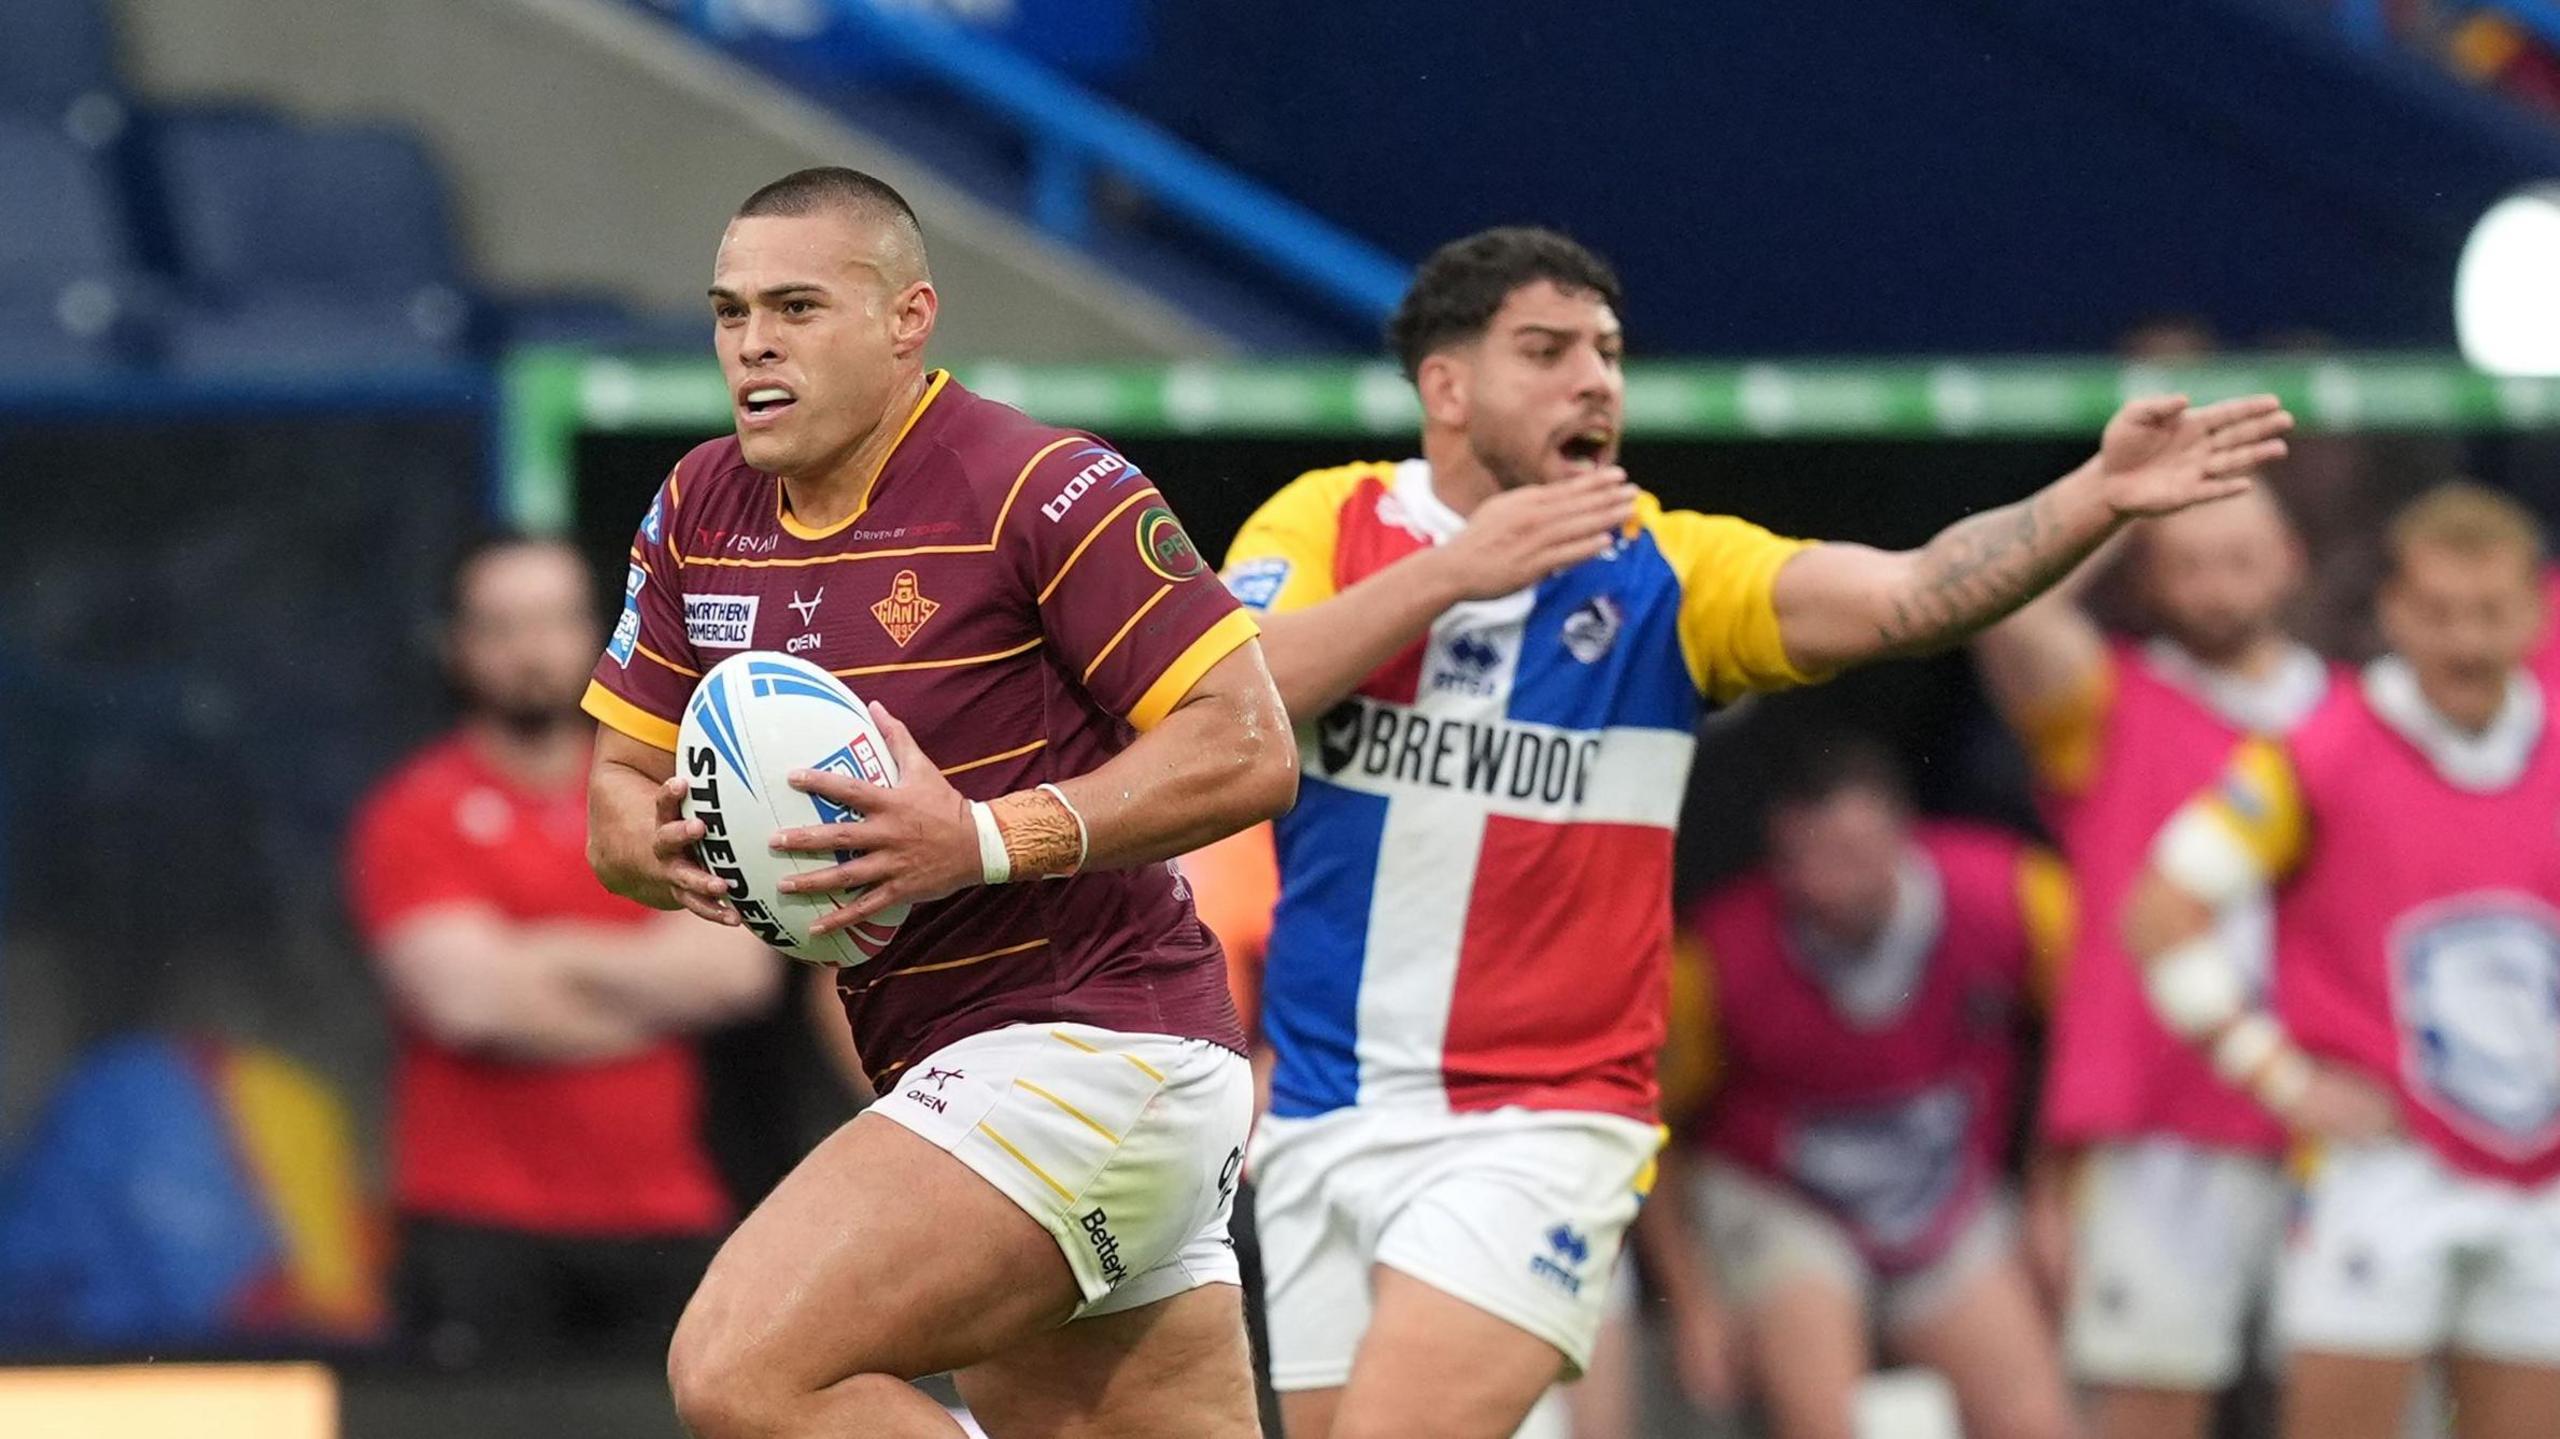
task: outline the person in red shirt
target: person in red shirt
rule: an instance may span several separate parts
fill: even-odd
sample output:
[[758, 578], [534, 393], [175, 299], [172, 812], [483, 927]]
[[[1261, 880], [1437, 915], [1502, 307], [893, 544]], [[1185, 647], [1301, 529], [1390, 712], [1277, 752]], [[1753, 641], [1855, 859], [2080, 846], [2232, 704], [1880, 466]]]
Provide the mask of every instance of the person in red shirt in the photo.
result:
[[775, 993], [781, 962], [752, 937], [680, 914], [665, 915], [607, 893], [586, 867], [585, 795], [591, 736], [577, 702], [602, 631], [592, 579], [580, 557], [561, 543], [506, 537], [475, 546], [453, 572], [443, 651], [464, 714], [457, 728], [405, 761], [363, 803], [349, 842], [348, 883], [357, 925], [390, 994], [397, 1044], [392, 1103], [394, 1199], [402, 1223], [397, 1293], [403, 1332], [439, 1364], [660, 1349], [732, 1215], [698, 1132], [699, 1084], [688, 1033], [756, 1009]]

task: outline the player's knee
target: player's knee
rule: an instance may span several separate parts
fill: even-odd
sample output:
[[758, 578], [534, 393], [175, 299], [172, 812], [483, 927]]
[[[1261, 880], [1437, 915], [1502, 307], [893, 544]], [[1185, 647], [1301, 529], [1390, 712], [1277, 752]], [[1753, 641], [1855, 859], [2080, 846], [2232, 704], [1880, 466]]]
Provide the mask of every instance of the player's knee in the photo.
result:
[[687, 1431], [698, 1439], [753, 1439], [783, 1433], [788, 1410], [787, 1396], [778, 1394], [743, 1356], [699, 1324], [680, 1323], [668, 1355], [668, 1379], [675, 1408]]

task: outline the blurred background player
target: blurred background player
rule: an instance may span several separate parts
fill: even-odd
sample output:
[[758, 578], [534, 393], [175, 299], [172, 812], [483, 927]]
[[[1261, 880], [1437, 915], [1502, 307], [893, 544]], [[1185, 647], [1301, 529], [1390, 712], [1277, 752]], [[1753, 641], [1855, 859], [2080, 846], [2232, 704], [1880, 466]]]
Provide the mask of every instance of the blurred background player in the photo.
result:
[[1709, 895], [1685, 917], [1665, 1075], [1665, 1113], [1677, 1136], [1664, 1157], [1664, 1186], [1637, 1224], [1648, 1270], [1668, 1301], [1684, 1386], [1702, 1407], [1723, 1408], [1735, 1395], [1724, 1365], [1729, 1322], [1774, 1436], [1784, 1439], [1850, 1439], [1860, 1386], [1875, 1366], [1871, 1332], [1895, 1358], [1945, 1375], [1971, 1439], [2053, 1439], [2076, 1431], [2059, 1358], [2019, 1244], [2014, 1204], [2001, 1170], [2018, 1098], [2026, 1011], [2039, 1005], [2068, 946], [2072, 896], [2059, 861], [2004, 832], [1968, 823], [1914, 820], [1896, 764], [1873, 742], [1850, 738], [1812, 747], [1780, 782], [1766, 822], [1767, 862]]
[[[2421, 1360], [2446, 1356], [2455, 1431], [2464, 1436], [2546, 1436], [2560, 1430], [2560, 902], [2560, 746], [2552, 742], [2544, 688], [2525, 667], [2542, 631], [2542, 534], [2522, 506], [2471, 484], [2444, 484], [2391, 521], [2391, 570], [2377, 605], [2389, 652], [2283, 740], [2252, 740], [2164, 826], [2125, 913], [2125, 931], [2162, 1021], [2319, 1146], [2278, 1289], [2276, 1325], [2286, 1348], [2286, 1435], [2355, 1438], [2394, 1435]], [[2276, 985], [2268, 1007], [2216, 920], [2276, 890]]]
[[[585, 704], [602, 724], [591, 785], [590, 857], [606, 883], [647, 903], [738, 924], [694, 850], [706, 827], [681, 817], [677, 722], [702, 673], [734, 650], [788, 650], [861, 685], [897, 766], [894, 789], [806, 771], [792, 780], [854, 818], [777, 832], [774, 847], [839, 859], [782, 882], [792, 892], [855, 893], [814, 927], [840, 929], [893, 905], [914, 906], [880, 954], [843, 978], [846, 1015], [880, 1100], [819, 1144], [725, 1242], [680, 1322], [668, 1363], [678, 1414], [701, 1436], [954, 1435], [955, 1420], [905, 1381], [947, 1370], [989, 1431], [1233, 1436], [1257, 1427], [1228, 1217], [1251, 1111], [1251, 1080], [1220, 954], [1167, 859], [1284, 809], [1297, 767], [1251, 620], [1209, 572], [1150, 480], [1093, 436], [1041, 425], [923, 365], [940, 307], [916, 214], [894, 188], [857, 170], [822, 166], [785, 175], [746, 198], [721, 236], [709, 300], [736, 433], [688, 453], [646, 511], [634, 543], [623, 626], [595, 665]], [[725, 554], [706, 534], [748, 539]], [[744, 621], [697, 623], [707, 607]]]
[[[2273, 496], [2261, 490], [2138, 525], [2124, 540], [2124, 560], [2156, 636], [2146, 641], [2108, 637], [2082, 606], [2083, 573], [1976, 638], [1975, 655], [1992, 701], [2026, 748], [2039, 794], [2077, 884], [2085, 915], [2053, 1020], [2041, 1131], [2061, 1162], [2038, 1173], [2031, 1216], [2049, 1281], [2067, 1292], [2065, 1349], [2075, 1377], [2091, 1388], [2092, 1418], [2102, 1439], [2193, 1439], [2204, 1432], [2215, 1394], [2242, 1372], [2250, 1326], [2271, 1275], [2288, 1203], [2281, 1127], [2247, 1096], [2223, 1084], [2152, 1017], [2121, 939], [2121, 907], [2150, 835], [2253, 732], [2282, 733], [2304, 719], [2331, 688], [2331, 667], [2284, 631], [2284, 612], [2305, 570], [2301, 552]], [[2229, 941], [2252, 976], [2263, 976], [2270, 935], [2264, 907], [2232, 914]]]
[[[2396, 1433], [2421, 1360], [2445, 1357], [2456, 1432], [2468, 1439], [2524, 1439], [2560, 1432], [2560, 906], [2560, 762], [2542, 685], [2524, 667], [2543, 625], [2541, 534], [2512, 500], [2464, 483], [2423, 494], [2390, 527], [2393, 567], [2377, 606], [2391, 650], [2283, 739], [2254, 738], [2164, 826], [2125, 910], [2126, 935], [2163, 1022], [2209, 1057], [2215, 1072], [2319, 1143], [2294, 1239], [2284, 1257], [2275, 1315], [2287, 1362], [2284, 1433], [2300, 1439], [2381, 1439]], [[2273, 1007], [2259, 995], [2219, 919], [2275, 887], [2277, 944]]]
[[550, 541], [500, 537], [472, 548], [453, 570], [442, 649], [462, 721], [384, 780], [362, 807], [349, 844], [348, 881], [358, 925], [390, 994], [398, 1044], [393, 1097], [393, 1184], [400, 1225], [396, 1296], [402, 1328], [439, 1363], [530, 1363], [582, 1354], [636, 1357], [658, 1354], [732, 1215], [700, 1134], [700, 1082], [688, 1034], [750, 1012], [774, 994], [783, 962], [745, 933], [655, 912], [606, 892], [586, 869], [585, 781], [592, 737], [577, 700], [602, 632], [591, 573], [572, 548]]
[[1426, 261], [1390, 324], [1390, 340], [1422, 403], [1422, 459], [1315, 471], [1285, 488], [1249, 520], [1229, 553], [1226, 581], [1266, 622], [1271, 670], [1300, 732], [1306, 775], [1298, 806], [1276, 826], [1283, 888], [1264, 981], [1264, 1026], [1277, 1054], [1270, 1109], [1254, 1140], [1274, 1372], [1292, 1439], [1402, 1434], [1509, 1435], [1550, 1383], [1587, 1363], [1621, 1242], [1654, 1169], [1655, 1089], [1670, 931], [1671, 837], [1703, 707], [1750, 691], [1806, 683], [1858, 662], [1945, 647], [2005, 614], [2066, 573], [2131, 518], [2237, 492], [2251, 467], [2280, 457], [2290, 418], [2267, 396], [2190, 410], [2180, 398], [2136, 401], [2108, 424], [2100, 455], [2027, 500], [1970, 517], [1910, 553], [1786, 540], [1738, 519], [1664, 510], [1616, 468], [1624, 394], [1618, 281], [1604, 262], [1560, 234], [1507, 227], [1449, 243]]

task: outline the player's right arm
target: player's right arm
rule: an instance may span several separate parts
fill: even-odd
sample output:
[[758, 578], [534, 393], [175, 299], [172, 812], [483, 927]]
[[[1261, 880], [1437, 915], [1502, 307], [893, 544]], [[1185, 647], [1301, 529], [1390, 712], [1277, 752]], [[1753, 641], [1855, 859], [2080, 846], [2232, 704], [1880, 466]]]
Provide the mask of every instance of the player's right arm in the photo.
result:
[[[1320, 472], [1283, 489], [1250, 518], [1230, 549], [1225, 573], [1249, 606], [1260, 610], [1262, 653], [1292, 719], [1312, 718], [1353, 692], [1362, 681], [1425, 633], [1434, 620], [1456, 603], [1505, 595], [1602, 552], [1633, 515], [1635, 490], [1615, 466], [1560, 483], [1511, 489], [1486, 500], [1451, 541], [1418, 550], [1343, 588], [1336, 584], [1335, 549], [1338, 514], [1351, 486], [1327, 482], [1348, 471]], [[1266, 577], [1267, 595], [1240, 582], [1249, 573]]]
[[2207, 1055], [2216, 1072], [2298, 1129], [2329, 1138], [2360, 1140], [2388, 1134], [2398, 1123], [2389, 1095], [2357, 1076], [2311, 1059], [2253, 995], [2240, 956], [2232, 952], [2221, 923], [2225, 914], [2263, 895], [2298, 869], [2311, 841], [2309, 813], [2293, 763], [2279, 742], [2257, 737], [2237, 747], [2219, 783], [2188, 800], [2162, 829], [2125, 905], [2122, 922], [2125, 945], [2143, 966], [2145, 991], [2163, 1026]]

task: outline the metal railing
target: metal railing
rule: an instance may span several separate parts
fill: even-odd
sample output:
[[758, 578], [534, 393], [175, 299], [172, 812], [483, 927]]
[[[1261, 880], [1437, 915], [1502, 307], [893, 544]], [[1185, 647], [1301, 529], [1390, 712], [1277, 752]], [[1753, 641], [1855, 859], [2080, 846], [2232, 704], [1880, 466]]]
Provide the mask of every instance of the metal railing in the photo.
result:
[[[1020, 137], [1030, 158], [1026, 210], [1038, 228], [1071, 244], [1087, 245], [1095, 238], [1094, 180], [1106, 172], [1161, 209], [1349, 318], [1374, 327], [1392, 311], [1410, 278], [1408, 268], [1390, 255], [1208, 157], [1195, 147], [1015, 50], [920, 8], [885, 6], [866, 0], [826, 0], [825, 16], [839, 22], [846, 37], [1000, 121]], [[691, 28], [716, 44], [737, 34], [734, 0], [684, 0], [681, 12]]]

